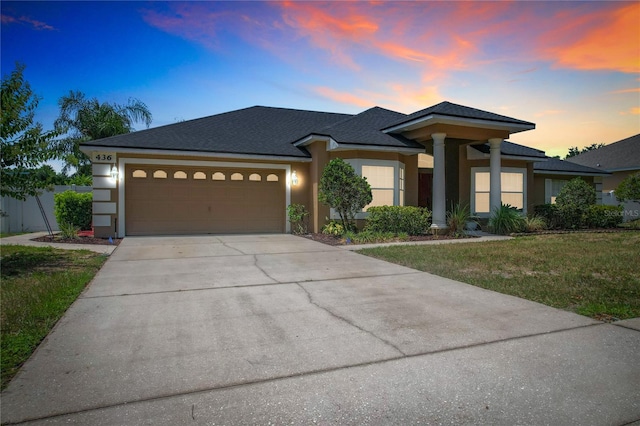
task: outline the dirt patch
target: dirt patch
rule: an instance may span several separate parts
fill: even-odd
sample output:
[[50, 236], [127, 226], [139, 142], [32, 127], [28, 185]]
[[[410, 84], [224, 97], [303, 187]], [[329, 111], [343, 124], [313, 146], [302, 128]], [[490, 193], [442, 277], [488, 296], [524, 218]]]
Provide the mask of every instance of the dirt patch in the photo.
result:
[[98, 238], [94, 237], [80, 236], [74, 239], [70, 238], [63, 238], [57, 235], [52, 236], [54, 237], [46, 236], [40, 237], [32, 239], [32, 241], [51, 243], [83, 244], [92, 245], [119, 245], [122, 239], [118, 238], [109, 240], [110, 239]]

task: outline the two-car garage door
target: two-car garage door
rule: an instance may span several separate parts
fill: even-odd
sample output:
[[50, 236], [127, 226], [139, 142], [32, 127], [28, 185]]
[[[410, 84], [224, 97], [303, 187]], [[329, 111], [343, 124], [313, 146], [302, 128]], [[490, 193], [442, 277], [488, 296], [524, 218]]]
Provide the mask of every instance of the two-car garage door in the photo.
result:
[[128, 164], [125, 170], [125, 227], [127, 235], [155, 235], [207, 233], [281, 233], [285, 231], [285, 205], [286, 183], [284, 170], [165, 166]]

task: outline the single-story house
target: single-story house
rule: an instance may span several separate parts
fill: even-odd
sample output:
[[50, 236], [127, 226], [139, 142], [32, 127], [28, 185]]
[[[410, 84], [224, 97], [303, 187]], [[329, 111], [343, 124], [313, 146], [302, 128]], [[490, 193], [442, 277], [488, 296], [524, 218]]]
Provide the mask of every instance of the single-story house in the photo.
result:
[[[84, 143], [80, 148], [93, 159], [93, 223], [96, 236], [152, 235], [157, 234], [289, 232], [285, 206], [294, 203], [305, 205], [309, 213], [310, 230], [317, 233], [334, 212], [318, 201], [319, 181], [325, 166], [331, 159], [339, 157], [350, 163], [360, 175], [367, 177], [373, 192], [372, 205], [425, 205], [432, 209], [433, 231], [446, 230], [446, 210], [454, 202], [468, 203], [474, 215], [485, 216], [503, 201], [526, 212], [531, 210], [538, 195], [535, 185], [539, 170], [534, 165], [548, 160], [543, 152], [505, 141], [511, 134], [534, 129], [534, 123], [447, 102], [443, 102], [408, 115], [375, 106], [357, 115], [257, 106]], [[546, 172], [540, 179], [558, 175]]]
[[[603, 179], [601, 191], [599, 191], [599, 195], [601, 195], [603, 204], [611, 205], [615, 205], [619, 204], [615, 196], [615, 191], [619, 184], [627, 177], [632, 174], [640, 172], [640, 133], [594, 150], [588, 151], [570, 158], [566, 161], [579, 165], [588, 167], [608, 173]], [[640, 204], [628, 202], [624, 204], [625, 213], [624, 220], [630, 220], [638, 219], [640, 216]]]

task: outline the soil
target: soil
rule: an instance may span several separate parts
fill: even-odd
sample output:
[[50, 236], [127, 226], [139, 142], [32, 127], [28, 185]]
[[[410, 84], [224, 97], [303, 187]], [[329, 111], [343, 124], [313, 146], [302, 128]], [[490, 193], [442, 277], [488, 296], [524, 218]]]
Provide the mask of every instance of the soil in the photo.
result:
[[[313, 233], [309, 234], [301, 235], [302, 237], [329, 245], [336, 246], [342, 245], [346, 245], [345, 240], [335, 236], [319, 233]], [[395, 240], [387, 241], [384, 243], [399, 242], [429, 241], [436, 240], [442, 240], [455, 239], [454, 237], [448, 236], [421, 235], [419, 236], [410, 236], [404, 240]]]
[[54, 237], [46, 236], [32, 239], [32, 241], [55, 243], [81, 244], [96, 245], [119, 245], [122, 240], [121, 238], [112, 239], [113, 243], [110, 242], [109, 239], [91, 237], [89, 236], [80, 236], [74, 239], [70, 238], [63, 238], [57, 235], [52, 236]]

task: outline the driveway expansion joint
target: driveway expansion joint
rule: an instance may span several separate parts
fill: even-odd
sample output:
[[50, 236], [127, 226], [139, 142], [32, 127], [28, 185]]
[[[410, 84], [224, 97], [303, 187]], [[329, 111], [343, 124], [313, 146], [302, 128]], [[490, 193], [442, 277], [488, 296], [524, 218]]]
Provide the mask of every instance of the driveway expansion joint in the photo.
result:
[[296, 283], [306, 294], [308, 298], [310, 304], [311, 304], [326, 312], [335, 318], [365, 333], [370, 335], [378, 340], [391, 347], [401, 354], [404, 358], [408, 355], [401, 350], [401, 349], [389, 341], [382, 338], [371, 331], [363, 328], [351, 321], [339, 315], [327, 308], [318, 304], [318, 303], [314, 301], [312, 296], [310, 292], [300, 283]]

